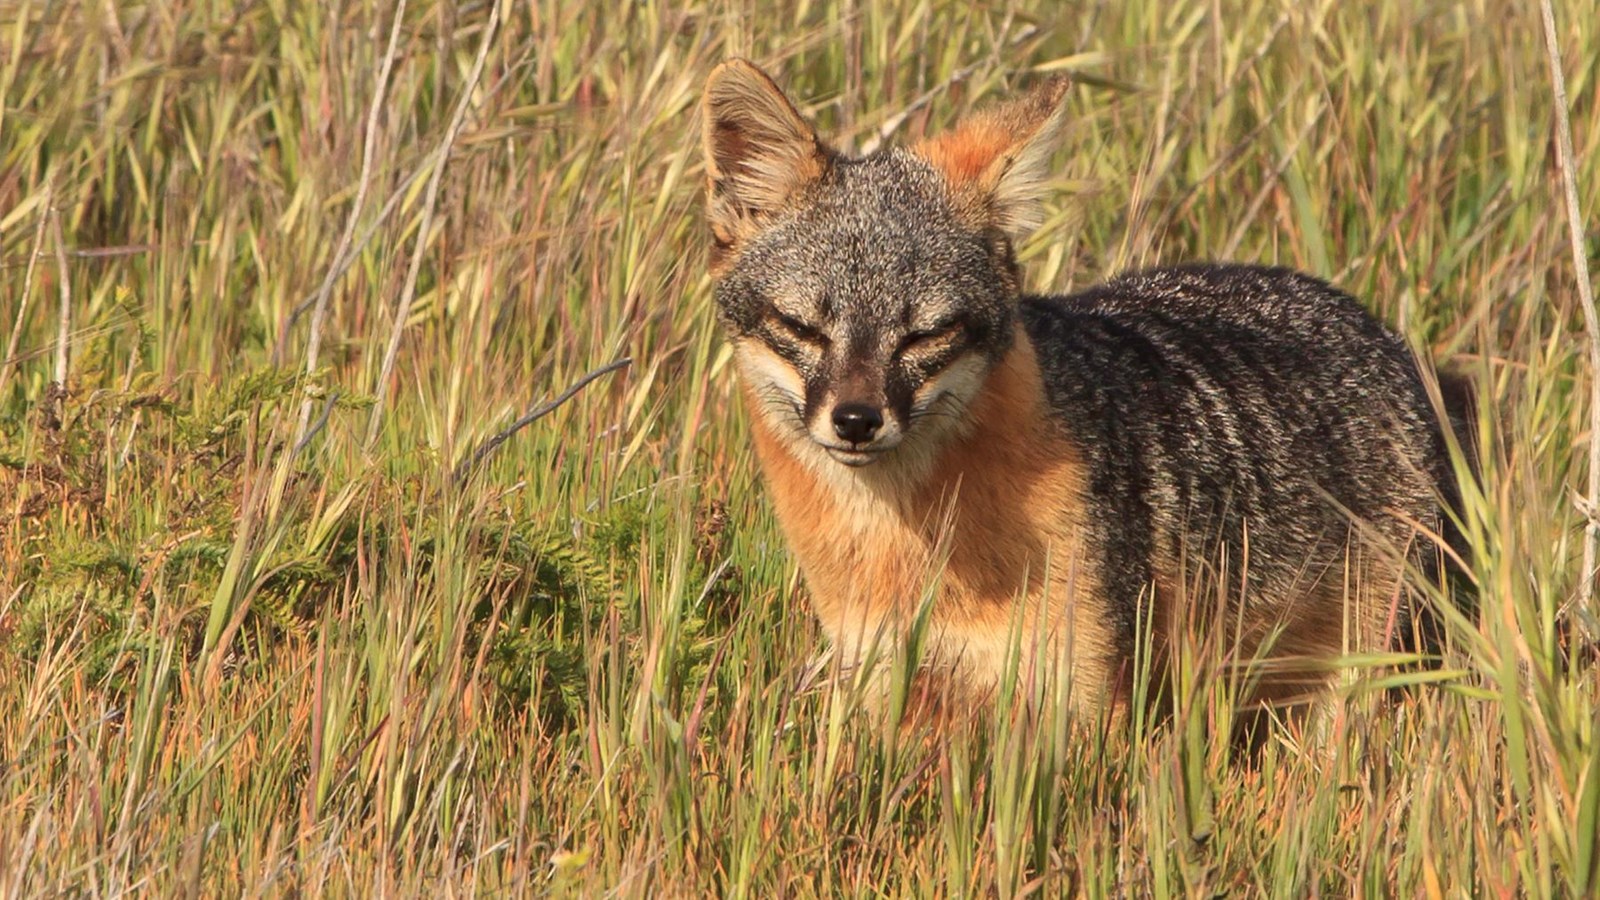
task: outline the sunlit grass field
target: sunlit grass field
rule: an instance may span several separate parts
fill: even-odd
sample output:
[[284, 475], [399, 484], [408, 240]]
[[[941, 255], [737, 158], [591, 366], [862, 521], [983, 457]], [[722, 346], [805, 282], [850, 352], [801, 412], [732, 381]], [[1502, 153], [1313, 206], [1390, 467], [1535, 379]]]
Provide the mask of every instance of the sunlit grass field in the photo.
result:
[[[1600, 889], [1600, 621], [1579, 603], [1593, 375], [1563, 197], [1551, 71], [1537, 4], [998, 0], [772, 0], [760, 3], [210, 0], [0, 0], [0, 894], [845, 896], [1591, 896]], [[1169, 720], [1101, 724], [1001, 713], [967, 733], [932, 741], [877, 727], [817, 661], [822, 642], [763, 496], [705, 272], [697, 93], [712, 65], [734, 53], [766, 64], [828, 133], [854, 149], [919, 136], [1046, 72], [1077, 76], [1046, 225], [1019, 249], [1033, 289], [1064, 291], [1134, 266], [1211, 257], [1287, 264], [1336, 280], [1425, 351], [1478, 379], [1485, 478], [1465, 503], [1481, 616], [1452, 619], [1449, 652], [1431, 669], [1356, 664], [1314, 744], [1285, 728], [1247, 761], [1226, 741], [1227, 684], [1186, 681]], [[1564, 0], [1553, 7], [1569, 102], [1585, 256], [1600, 254], [1600, 3]], [[522, 429], [512, 423], [601, 367], [627, 359]]]

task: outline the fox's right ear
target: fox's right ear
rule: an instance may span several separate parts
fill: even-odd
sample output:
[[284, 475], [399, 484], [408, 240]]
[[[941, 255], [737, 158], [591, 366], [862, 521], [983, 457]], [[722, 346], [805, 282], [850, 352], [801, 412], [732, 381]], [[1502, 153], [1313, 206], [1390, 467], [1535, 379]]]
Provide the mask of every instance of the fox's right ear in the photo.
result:
[[707, 175], [708, 216], [714, 238], [713, 265], [752, 233], [762, 219], [783, 208], [800, 190], [822, 176], [827, 169], [829, 154], [815, 132], [767, 74], [746, 59], [732, 59], [719, 65], [709, 76], [703, 99], [703, 137]]

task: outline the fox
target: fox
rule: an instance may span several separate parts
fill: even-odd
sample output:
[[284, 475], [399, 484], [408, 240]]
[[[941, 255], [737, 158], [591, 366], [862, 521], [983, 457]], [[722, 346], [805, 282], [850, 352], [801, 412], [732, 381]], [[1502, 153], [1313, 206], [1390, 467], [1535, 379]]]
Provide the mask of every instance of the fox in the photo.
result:
[[[1291, 704], [1325, 692], [1341, 657], [1411, 645], [1427, 612], [1406, 588], [1408, 568], [1436, 558], [1458, 490], [1436, 395], [1409, 345], [1342, 290], [1287, 268], [1231, 263], [1193, 263], [1129, 272], [1068, 296], [1029, 294], [1015, 248], [1039, 224], [1070, 79], [1055, 77], [919, 140], [857, 156], [827, 144], [775, 81], [752, 61], [733, 58], [710, 73], [701, 104], [710, 267], [716, 316], [728, 342], [765, 487], [826, 639], [847, 666], [864, 664], [884, 644], [922, 635], [921, 679], [981, 707], [1009, 672], [1059, 667], [1075, 711], [1096, 716], [1127, 705], [1143, 640], [1159, 660], [1185, 622], [1199, 621], [1230, 644], [1232, 659], [1264, 661], [1248, 700], [1254, 705]], [[1232, 585], [1213, 605], [1194, 589], [1205, 565]]]

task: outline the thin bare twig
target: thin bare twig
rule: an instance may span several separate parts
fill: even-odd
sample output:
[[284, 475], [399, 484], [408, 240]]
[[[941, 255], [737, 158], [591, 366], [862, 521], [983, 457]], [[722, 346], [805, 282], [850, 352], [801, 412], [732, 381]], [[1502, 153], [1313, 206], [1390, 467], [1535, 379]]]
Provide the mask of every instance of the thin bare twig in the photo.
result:
[[294, 447], [293, 453], [297, 456], [307, 449], [317, 434], [326, 426], [339, 395], [339, 391], [333, 390], [329, 395], [322, 411], [315, 422]]
[[[366, 121], [362, 159], [356, 194], [333, 258], [333, 263], [316, 292], [307, 344], [305, 373], [309, 376], [315, 372], [319, 356], [321, 336], [325, 320], [328, 300], [333, 286], [345, 270], [339, 264], [349, 250], [368, 192], [378, 132], [378, 123], [383, 107], [386, 90], [392, 70], [407, 1], [399, 0], [393, 18], [391, 30]], [[302, 440], [309, 420], [312, 400], [308, 397], [303, 402], [296, 434], [296, 441]], [[299, 315], [298, 309], [286, 320], [274, 350], [274, 355], [282, 357], [289, 327]]]
[[1590, 423], [1588, 473], [1586, 500], [1589, 511], [1585, 531], [1580, 602], [1585, 612], [1594, 613], [1593, 598], [1595, 586], [1597, 546], [1600, 542], [1600, 521], [1593, 512], [1600, 499], [1600, 322], [1597, 317], [1584, 244], [1584, 228], [1578, 200], [1575, 163], [1565, 84], [1551, 0], [1542, 0], [1540, 8], [1552, 82], [1557, 147], [1573, 262], [1579, 298], [1589, 339], [1590, 371]]
[[33, 243], [24, 277], [23, 287], [15, 320], [12, 328], [3, 362], [0, 362], [0, 397], [4, 396], [5, 388], [17, 359], [17, 350], [27, 307], [31, 294], [33, 277], [44, 239], [44, 231], [53, 199], [52, 192], [48, 187], [46, 198], [40, 210]]
[[[66, 252], [67, 257], [74, 259], [100, 259], [115, 258], [138, 255], [155, 251], [159, 249], [158, 245], [150, 244], [122, 245], [82, 248], [76, 247], [69, 247]], [[0, 269], [12, 268], [18, 265], [27, 265], [8, 259], [0, 260]]]
[[433, 169], [427, 189], [422, 216], [405, 282], [395, 314], [386, 351], [374, 391], [374, 401], [368, 424], [365, 446], [370, 449], [376, 439], [382, 419], [387, 387], [395, 362], [415, 292], [416, 284], [422, 261], [429, 240], [440, 184], [451, 150], [463, 123], [499, 25], [501, 6], [491, 2], [491, 13], [471, 70], [463, 87], [446, 134], [434, 154]]
[[71, 310], [71, 292], [70, 275], [60, 223], [59, 212], [52, 206], [47, 210], [51, 223], [58, 269], [59, 303], [59, 316], [55, 363], [55, 382], [64, 387], [67, 381], [69, 360], [68, 356]]
[[460, 483], [475, 470], [479, 463], [507, 440], [521, 430], [561, 407], [591, 382], [607, 374], [631, 365], [631, 357], [624, 357], [589, 372], [553, 399], [535, 408], [514, 422], [510, 426], [486, 440], [465, 460], [453, 471], [454, 481]]

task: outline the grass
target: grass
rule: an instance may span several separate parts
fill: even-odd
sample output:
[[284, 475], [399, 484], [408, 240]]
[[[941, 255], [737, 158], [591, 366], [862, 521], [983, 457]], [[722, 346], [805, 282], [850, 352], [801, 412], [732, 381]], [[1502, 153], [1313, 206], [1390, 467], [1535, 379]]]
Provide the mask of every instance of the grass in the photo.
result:
[[[1577, 606], [1591, 379], [1552, 141], [1550, 80], [1536, 7], [1502, 0], [1425, 4], [883, 0], [609, 4], [411, 0], [386, 67], [390, 3], [0, 1], [0, 446], [0, 894], [735, 894], [1586, 896], [1600, 888], [1600, 677], [1585, 649], [1598, 620]], [[761, 493], [704, 274], [696, 102], [709, 67], [732, 52], [766, 62], [828, 131], [855, 146], [941, 127], [1031, 70], [1078, 74], [1049, 223], [1020, 250], [1034, 288], [1081, 287], [1129, 265], [1212, 257], [1281, 262], [1336, 279], [1424, 349], [1475, 372], [1487, 398], [1480, 427], [1496, 449], [1467, 513], [1483, 615], [1455, 623], [1445, 662], [1386, 705], [1371, 688], [1343, 692], [1324, 747], [1307, 751], [1283, 731], [1247, 766], [1215, 734], [1227, 690], [1198, 683], [1167, 725], [1106, 732], [1047, 716], [931, 745], [882, 734], [811, 676], [819, 636]], [[1600, 5], [1556, 3], [1589, 257], [1600, 257]], [[455, 478], [451, 471], [529, 408], [618, 357], [632, 358]], [[317, 294], [328, 284], [317, 356], [307, 365]], [[383, 360], [403, 308], [393, 369]]]

